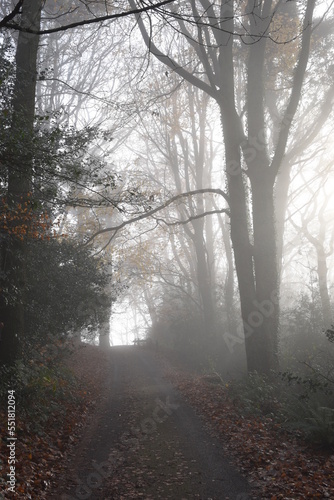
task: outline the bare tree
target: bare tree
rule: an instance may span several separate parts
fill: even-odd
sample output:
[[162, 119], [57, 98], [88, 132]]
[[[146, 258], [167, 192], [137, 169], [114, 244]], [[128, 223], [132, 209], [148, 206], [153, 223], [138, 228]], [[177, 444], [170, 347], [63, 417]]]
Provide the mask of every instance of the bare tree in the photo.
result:
[[[144, 16], [137, 15], [138, 25], [144, 40], [151, 53], [174, 72], [215, 99], [220, 108], [225, 148], [225, 170], [228, 184], [232, 243], [238, 280], [242, 315], [244, 324], [248, 369], [268, 372], [279, 365], [277, 353], [279, 316], [279, 269], [277, 257], [275, 198], [275, 185], [279, 175], [292, 129], [292, 123], [301, 100], [304, 78], [310, 55], [313, 14], [316, 0], [308, 0], [292, 37], [289, 33], [283, 40], [276, 36], [283, 31], [274, 24], [282, 2], [275, 2], [271, 0], [255, 1], [240, 4], [231, 0], [216, 5], [204, 0], [192, 0], [183, 5], [182, 16], [171, 7], [175, 17], [173, 33], [169, 29], [170, 23], [159, 23], [156, 18], [149, 24], [145, 23]], [[287, 43], [293, 39], [297, 40], [297, 56], [290, 73], [289, 90], [275, 93], [278, 115], [275, 124], [268, 117], [265, 65], [270, 50], [278, 44]], [[235, 56], [244, 53], [244, 81], [241, 113], [236, 106], [236, 70], [238, 62]], [[186, 65], [179, 62], [172, 42], [179, 36], [184, 36], [189, 44], [191, 57]], [[130, 4], [133, 9], [136, 3], [132, 0]]]

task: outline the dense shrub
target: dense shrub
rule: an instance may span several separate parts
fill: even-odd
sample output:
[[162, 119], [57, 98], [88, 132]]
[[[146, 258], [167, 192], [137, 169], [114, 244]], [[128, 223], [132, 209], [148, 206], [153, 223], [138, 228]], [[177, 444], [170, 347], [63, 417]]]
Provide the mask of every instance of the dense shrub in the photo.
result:
[[27, 261], [27, 275], [28, 289], [26, 295], [26, 349], [29, 344], [33, 346], [49, 342], [51, 338], [61, 338], [66, 337], [68, 333], [72, 333], [88, 327], [95, 327], [100, 313], [106, 308], [110, 313], [110, 299], [105, 292], [107, 283], [112, 279], [100, 267], [98, 261], [92, 257], [87, 249], [78, 248], [69, 240], [58, 241], [54, 240], [47, 242], [32, 241], [29, 245], [29, 257]]
[[297, 430], [302, 431], [305, 437], [312, 442], [330, 448], [334, 446], [334, 381], [329, 381], [323, 378], [320, 374], [312, 373], [307, 376], [302, 376], [289, 372], [274, 374], [270, 377], [254, 372], [239, 381], [233, 381], [229, 386], [229, 390], [232, 397], [245, 413], [268, 416], [292, 431]]
[[326, 337], [321, 331], [322, 317], [320, 302], [318, 295], [312, 298], [304, 293], [295, 299], [291, 299], [289, 307], [284, 307], [281, 314], [280, 327], [280, 351], [281, 363], [284, 369], [294, 369], [296, 362], [309, 360], [318, 357], [319, 350], [326, 347], [328, 343]]
[[7, 391], [14, 388], [16, 404], [20, 409], [20, 419], [25, 421], [26, 428], [34, 432], [41, 433], [48, 419], [56, 414], [58, 419], [64, 416], [63, 402], [69, 398], [74, 399], [80, 395], [77, 395], [78, 383], [68, 369], [64, 367], [63, 360], [71, 351], [71, 343], [57, 342], [57, 344], [47, 344], [39, 351], [30, 351], [30, 359], [28, 356], [15, 362], [15, 364], [10, 366], [4, 365], [0, 367], [0, 397], [3, 402], [7, 399]]

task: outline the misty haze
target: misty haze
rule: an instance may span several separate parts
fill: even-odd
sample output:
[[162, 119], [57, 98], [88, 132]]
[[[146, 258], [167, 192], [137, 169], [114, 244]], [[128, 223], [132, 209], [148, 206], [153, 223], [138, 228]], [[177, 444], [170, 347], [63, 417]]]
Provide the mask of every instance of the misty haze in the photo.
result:
[[334, 0], [71, 0], [2, 0], [0, 14], [0, 498], [40, 499], [251, 500], [329, 499], [334, 497]]

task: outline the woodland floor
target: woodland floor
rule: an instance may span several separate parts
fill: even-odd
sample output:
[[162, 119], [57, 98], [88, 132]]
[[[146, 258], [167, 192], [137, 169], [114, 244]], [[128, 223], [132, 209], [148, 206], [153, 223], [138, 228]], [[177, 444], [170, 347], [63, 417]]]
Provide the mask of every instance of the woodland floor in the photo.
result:
[[[308, 446], [299, 435], [288, 433], [270, 419], [242, 415], [240, 408], [231, 400], [227, 388], [209, 377], [197, 376], [181, 370], [156, 353], [137, 347], [119, 347], [104, 351], [88, 346], [79, 349], [69, 357], [68, 364], [82, 381], [79, 401], [70, 398], [63, 403], [67, 412], [49, 419], [44, 432], [37, 434], [32, 432], [26, 422], [21, 420], [17, 410], [17, 481], [16, 496], [5, 493], [5, 485], [0, 483], [0, 498], [45, 499], [132, 499], [141, 498], [149, 500], [166, 499], [244, 500], [249, 499], [321, 499], [334, 498], [334, 455]], [[5, 476], [8, 451], [5, 439], [0, 444], [1, 473]], [[1, 428], [5, 429], [6, 416], [3, 411], [0, 415]]]

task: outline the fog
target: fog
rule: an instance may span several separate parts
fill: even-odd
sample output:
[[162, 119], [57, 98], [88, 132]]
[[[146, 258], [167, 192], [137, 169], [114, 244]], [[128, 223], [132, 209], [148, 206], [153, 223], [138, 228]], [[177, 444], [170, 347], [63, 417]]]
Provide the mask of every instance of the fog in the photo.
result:
[[[139, 340], [176, 355], [195, 368], [211, 365], [225, 373], [239, 374], [254, 370], [266, 373], [308, 355], [308, 349], [320, 351], [328, 344], [325, 333], [333, 323], [334, 170], [333, 163], [333, 15], [330, 1], [308, 2], [305, 7], [294, 2], [275, 1], [269, 13], [269, 3], [223, 2], [206, 9], [205, 2], [198, 1], [194, 11], [187, 2], [150, 11], [57, 31], [60, 26], [84, 20], [92, 6], [77, 4], [74, 11], [46, 2], [39, 27], [42, 33], [37, 56], [36, 116], [49, 116], [40, 126], [40, 134], [51, 131], [54, 126], [83, 132], [87, 126], [94, 128], [81, 160], [93, 176], [80, 183], [63, 182], [59, 190], [63, 203], [54, 202], [53, 217], [60, 239], [63, 234], [88, 249], [109, 277], [104, 287], [105, 298], [91, 304], [92, 316], [81, 339], [103, 345], [131, 345]], [[19, 36], [14, 28], [2, 34], [3, 60], [13, 62]], [[95, 3], [93, 16], [109, 15], [110, 4]], [[129, 8], [121, 1], [114, 14]], [[77, 310], [78, 315], [87, 313], [87, 307]], [[94, 175], [102, 182], [95, 186]], [[60, 160], [58, 171], [63, 172]]]
[[0, 493], [6, 489], [22, 498], [132, 498], [163, 499], [334, 498], [334, 46], [334, 0], [70, 0], [2, 0], [0, 7], [0, 417], [5, 435], [0, 441]]

